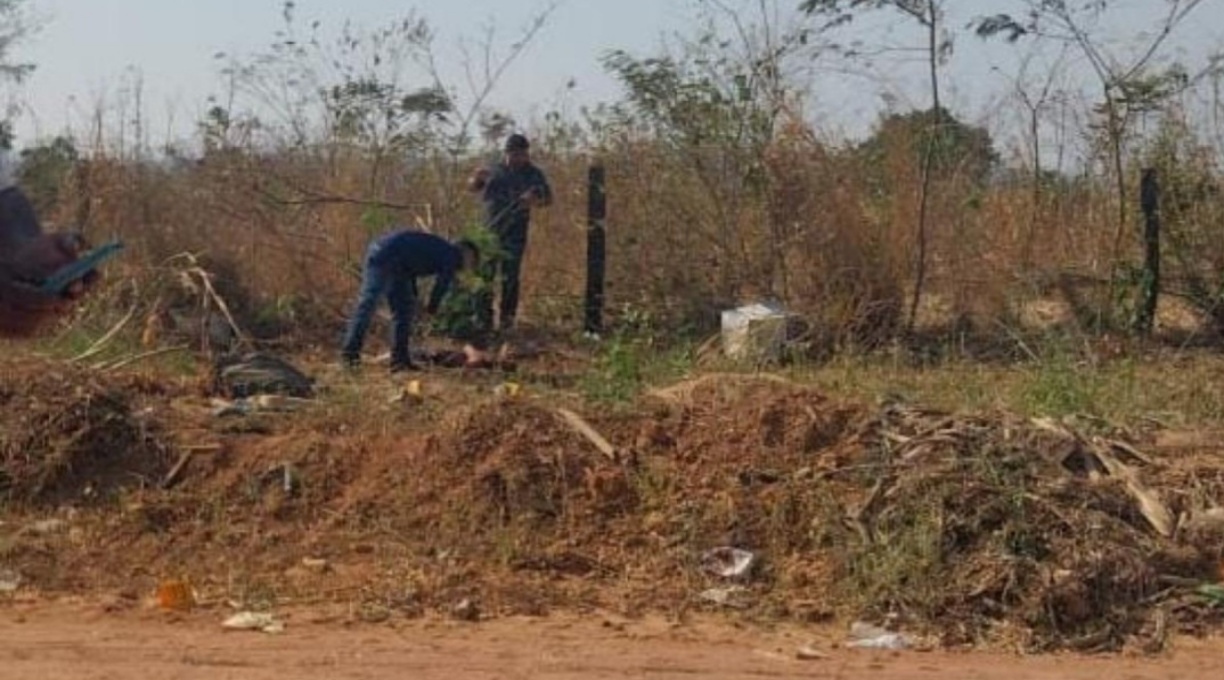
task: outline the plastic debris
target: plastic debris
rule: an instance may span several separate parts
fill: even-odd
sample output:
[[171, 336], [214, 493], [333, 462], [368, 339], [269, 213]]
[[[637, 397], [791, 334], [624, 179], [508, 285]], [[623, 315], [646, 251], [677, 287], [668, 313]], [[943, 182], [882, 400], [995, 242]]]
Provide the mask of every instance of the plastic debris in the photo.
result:
[[748, 596], [749, 590], [741, 586], [732, 586], [720, 588], [712, 588], [704, 591], [699, 595], [699, 599], [715, 604], [735, 609], [745, 609], [751, 606]]
[[708, 573], [725, 578], [742, 578], [749, 575], [756, 561], [755, 555], [748, 551], [730, 547], [720, 547], [708, 551], [701, 556], [702, 568]]
[[302, 559], [302, 566], [311, 571], [318, 573], [325, 573], [331, 571], [331, 565], [328, 560], [321, 558], [315, 558], [307, 557]]
[[25, 533], [37, 535], [49, 535], [63, 532], [68, 528], [68, 524], [65, 520], [59, 519], [47, 519], [33, 522], [25, 527]]
[[796, 658], [800, 660], [822, 660], [830, 658], [828, 654], [811, 645], [806, 645], [796, 650]]
[[458, 620], [473, 622], [478, 621], [481, 615], [479, 607], [476, 603], [469, 599], [465, 598], [451, 608], [451, 615]]
[[194, 591], [187, 582], [175, 579], [162, 582], [157, 591], [157, 600], [160, 608], [170, 611], [188, 611], [195, 607], [196, 599]]
[[302, 399], [273, 394], [262, 394], [251, 397], [234, 400], [212, 399], [213, 413], [214, 417], [243, 416], [255, 413], [286, 413], [296, 411], [313, 402], [308, 399]]
[[270, 634], [278, 634], [284, 631], [284, 624], [274, 618], [272, 614], [244, 611], [231, 616], [222, 623], [223, 627], [231, 630], [258, 631]]
[[504, 399], [512, 399], [517, 397], [521, 391], [521, 387], [518, 383], [510, 382], [506, 382], [494, 388], [494, 394], [498, 397]]
[[15, 592], [20, 588], [22, 581], [21, 575], [14, 571], [7, 569], [2, 569], [0, 572], [0, 593], [9, 594]]
[[851, 640], [847, 643], [847, 647], [861, 649], [905, 650], [911, 647], [912, 643], [907, 637], [899, 633], [892, 632], [869, 623], [861, 622], [856, 622], [852, 625], [850, 634]]

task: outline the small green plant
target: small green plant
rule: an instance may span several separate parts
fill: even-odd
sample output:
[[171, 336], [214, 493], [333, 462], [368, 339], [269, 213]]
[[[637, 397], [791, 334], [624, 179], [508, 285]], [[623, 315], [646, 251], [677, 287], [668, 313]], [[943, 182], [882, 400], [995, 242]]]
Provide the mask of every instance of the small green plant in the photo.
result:
[[1040, 363], [1031, 379], [1022, 391], [1022, 400], [1028, 411], [1034, 414], [1056, 416], [1097, 412], [1100, 389], [1100, 377], [1079, 369], [1070, 356], [1061, 351], [1057, 351]]
[[665, 345], [656, 334], [656, 326], [651, 315], [626, 308], [616, 331], [605, 341], [592, 366], [582, 381], [583, 392], [588, 400], [606, 403], [625, 403], [633, 400], [646, 385], [673, 379], [690, 371], [694, 358], [694, 349], [691, 343], [683, 341]]
[[474, 243], [480, 255], [481, 264], [478, 271], [466, 273], [460, 277], [459, 284], [444, 299], [432, 324], [432, 331], [448, 338], [463, 340], [476, 339], [489, 332], [487, 319], [482, 318], [482, 308], [487, 305], [493, 289], [493, 277], [498, 262], [505, 257], [495, 233], [482, 225], [471, 225], [461, 233], [461, 237]]

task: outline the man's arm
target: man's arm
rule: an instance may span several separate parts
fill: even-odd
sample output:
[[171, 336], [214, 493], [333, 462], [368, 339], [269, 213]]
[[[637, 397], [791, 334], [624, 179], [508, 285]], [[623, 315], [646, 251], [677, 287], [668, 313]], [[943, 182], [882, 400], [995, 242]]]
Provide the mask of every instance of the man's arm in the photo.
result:
[[449, 291], [453, 284], [455, 276], [455, 267], [447, 267], [438, 273], [425, 311], [428, 315], [432, 316], [436, 315], [440, 307], [442, 300]]
[[468, 179], [467, 186], [468, 190], [473, 193], [478, 193], [484, 190], [488, 183], [491, 173], [487, 168], [481, 167], [474, 170]]

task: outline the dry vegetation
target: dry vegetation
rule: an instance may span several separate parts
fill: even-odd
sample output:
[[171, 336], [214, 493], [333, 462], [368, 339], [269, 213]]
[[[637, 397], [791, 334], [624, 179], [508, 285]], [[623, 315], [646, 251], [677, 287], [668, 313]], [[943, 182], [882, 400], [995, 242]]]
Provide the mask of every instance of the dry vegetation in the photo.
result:
[[[460, 193], [463, 172], [509, 126], [483, 106], [495, 77], [467, 97], [442, 97], [420, 24], [411, 21], [324, 47], [278, 42], [267, 55], [231, 69], [234, 97], [263, 98], [264, 118], [236, 104], [215, 107], [201, 124], [201, 152], [153, 153], [142, 133], [111, 135], [104, 115], [90, 134], [28, 154], [25, 178], [50, 223], [79, 225], [97, 241], [118, 234], [129, 247], [100, 292], [42, 348], [69, 362], [0, 366], [0, 489], [5, 500], [0, 564], [40, 590], [150, 593], [163, 578], [188, 575], [206, 600], [273, 608], [289, 602], [343, 602], [367, 622], [448, 610], [468, 599], [489, 615], [595, 608], [685, 616], [706, 588], [726, 585], [700, 570], [701, 552], [725, 544], [753, 550], [761, 566], [743, 585], [746, 617], [813, 621], [868, 616], [951, 645], [1004, 644], [1032, 650], [1162, 649], [1170, 633], [1212, 631], [1221, 621], [1220, 591], [1200, 589], [1224, 579], [1218, 511], [1224, 500], [1218, 441], [1169, 443], [1171, 430], [1213, 427], [1224, 412], [1214, 340], [1220, 327], [1218, 261], [1224, 211], [1212, 131], [1184, 109], [1187, 92], [1169, 92], [1147, 116], [1158, 125], [1116, 139], [1085, 128], [1086, 163], [1075, 176], [1032, 167], [1024, 154], [995, 156], [986, 131], [948, 116], [909, 111], [886, 116], [864, 143], [830, 140], [801, 116], [800, 87], [752, 70], [761, 45], [746, 39], [712, 67], [700, 39], [672, 60], [606, 59], [628, 90], [624, 103], [571, 120], [552, 116], [533, 130], [535, 160], [549, 172], [558, 203], [536, 219], [525, 274], [526, 320], [545, 351], [519, 362], [520, 399], [494, 394], [500, 376], [432, 372], [419, 396], [382, 376], [344, 377], [327, 366], [355, 287], [355, 268], [370, 235], [406, 223], [454, 235], [478, 219], [476, 203]], [[204, 399], [213, 390], [195, 360], [244, 342], [281, 352], [321, 378], [316, 402], [299, 413], [215, 418]], [[714, 331], [721, 308], [774, 296], [802, 315], [809, 329], [783, 376], [759, 382], [732, 372], [659, 387], [726, 367], [696, 346]], [[1111, 141], [1126, 142], [1121, 184], [1135, 194], [1141, 167], [1157, 168], [1164, 190], [1165, 290], [1154, 343], [1131, 324], [1143, 282], [1136, 194], [1121, 232]], [[580, 345], [587, 169], [597, 159], [608, 170], [610, 335], [600, 345]], [[917, 318], [906, 318], [914, 288], [918, 193], [926, 192], [927, 278]], [[374, 53], [425, 66], [427, 88], [409, 88], [369, 64]], [[556, 413], [562, 403], [584, 414], [617, 448], [607, 457]], [[66, 518], [62, 531], [7, 531], [51, 515]], [[288, 79], [309, 84], [290, 101], [269, 99]], [[747, 97], [730, 96], [745, 68], [753, 76]], [[1208, 69], [1197, 83], [1219, 83], [1220, 72]], [[318, 69], [338, 54], [339, 72]], [[796, 48], [776, 59], [811, 58]]]
[[[1144, 167], [1156, 168], [1164, 193], [1165, 250], [1162, 331], [1206, 340], [1216, 329], [1220, 201], [1214, 131], [1192, 107], [1221, 75], [1212, 67], [1197, 75], [1194, 89], [1164, 86], [1176, 74], [1147, 65], [1137, 76], [1148, 98], [1115, 134], [1098, 126], [1100, 112], [1082, 111], [1083, 129], [1052, 122], [1055, 111], [1038, 110], [1038, 135], [1021, 136], [1027, 151], [1004, 152], [985, 129], [964, 122], [953, 113], [897, 112], [881, 118], [874, 136], [860, 144], [828, 138], [803, 118], [801, 101], [810, 84], [762, 70], [755, 57], [769, 52], [780, 70], [817, 57], [786, 40], [797, 28], [779, 26], [775, 53], [748, 34], [712, 63], [701, 33], [675, 55], [656, 61], [613, 52], [605, 64], [626, 86], [625, 102], [568, 118], [551, 115], [535, 127], [536, 157], [557, 187], [558, 204], [537, 218], [526, 268], [526, 299], [537, 325], [574, 331], [584, 277], [586, 171], [596, 158], [607, 168], [610, 215], [609, 305], [616, 316], [650, 324], [667, 336], [707, 333], [716, 323], [718, 310], [753, 298], [776, 297], [809, 319], [818, 356], [836, 348], [880, 346], [902, 338], [910, 325], [943, 341], [1002, 346], [1021, 354], [1017, 340], [1052, 330], [1075, 335], [1128, 332], [1142, 283], [1138, 176]], [[118, 234], [132, 249], [91, 311], [99, 326], [129, 311], [128, 282], [136, 282], [142, 319], [175, 305], [161, 285], [168, 259], [187, 251], [199, 254], [244, 328], [264, 338], [333, 339], [339, 332], [354, 285], [354, 271], [369, 236], [395, 225], [420, 225], [452, 235], [478, 221], [477, 203], [462, 193], [462, 175], [510, 125], [485, 107], [497, 73], [466, 96], [449, 89], [434, 69], [420, 67], [422, 88], [399, 74], [434, 62], [429, 30], [412, 19], [383, 30], [347, 33], [333, 45], [315, 34], [310, 49], [288, 40], [228, 69], [230, 95], [200, 122], [202, 151], [156, 153], [138, 122], [98, 113], [93, 130], [31, 151], [26, 175], [51, 223], [79, 226], [98, 241]], [[1078, 141], [1083, 166], [1075, 173], [1032, 165], [1048, 136]], [[917, 318], [906, 318], [916, 279], [917, 209], [925, 202], [927, 272]], [[489, 45], [491, 63], [512, 65], [516, 50], [502, 57]], [[1115, 140], [1125, 153], [1121, 167], [1111, 161]], [[303, 32], [289, 13], [288, 37]]]

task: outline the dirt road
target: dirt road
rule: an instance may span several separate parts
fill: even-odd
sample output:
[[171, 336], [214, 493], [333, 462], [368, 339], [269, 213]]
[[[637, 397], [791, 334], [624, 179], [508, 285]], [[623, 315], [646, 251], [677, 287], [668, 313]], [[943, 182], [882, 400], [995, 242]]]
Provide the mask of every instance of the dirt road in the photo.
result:
[[[1027, 659], [980, 654], [858, 652], [833, 648], [831, 637], [798, 631], [753, 632], [725, 624], [696, 624], [674, 627], [662, 621], [625, 623], [605, 620], [502, 620], [476, 625], [445, 622], [345, 626], [336, 616], [308, 615], [290, 616], [285, 634], [221, 631], [215, 611], [177, 619], [151, 612], [107, 612], [98, 606], [0, 607], [0, 678], [51, 680], [197, 680], [283, 680], [305, 678], [388, 680], [408, 677], [429, 680], [544, 678], [555, 680], [585, 678], [822, 678], [888, 680], [927, 678], [942, 680], [1100, 680], [1140, 680], [1175, 677], [1185, 680], [1218, 677], [1224, 646], [1221, 642], [1184, 642], [1170, 657], [1155, 659], [1048, 657]], [[808, 644], [826, 651], [826, 659], [798, 660], [795, 651]]]

